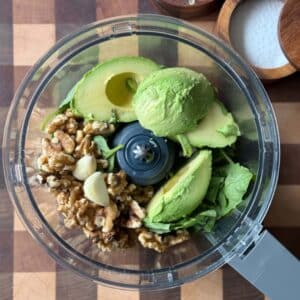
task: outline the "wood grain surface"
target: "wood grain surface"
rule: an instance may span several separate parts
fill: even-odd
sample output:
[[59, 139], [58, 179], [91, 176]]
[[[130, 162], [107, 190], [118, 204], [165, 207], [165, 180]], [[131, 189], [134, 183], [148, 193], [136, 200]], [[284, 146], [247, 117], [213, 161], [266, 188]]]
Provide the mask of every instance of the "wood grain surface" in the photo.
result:
[[297, 0], [287, 0], [282, 10], [280, 18], [279, 27], [279, 32], [280, 42], [283, 50], [288, 58], [295, 67], [300, 71], [300, 2]]
[[[57, 265], [33, 240], [25, 230], [12, 208], [4, 182], [3, 173], [0, 177], [0, 300], [75, 300], [114, 300], [121, 299], [128, 300], [145, 299], [199, 300], [252, 300], [265, 299], [265, 297], [238, 274], [228, 266], [182, 287], [155, 293], [119, 290], [101, 286], [81, 278]], [[0, 0], [0, 125], [3, 129], [5, 119], [14, 91], [31, 65], [59, 39], [66, 34], [80, 27], [81, 25], [108, 17], [133, 13], [161, 13], [152, 1], [142, 0], [46, 0]], [[278, 189], [273, 203], [265, 221], [267, 228], [288, 248], [296, 255], [300, 257], [300, 178], [299, 174], [300, 166], [300, 136], [299, 132], [300, 96], [300, 75], [296, 72], [294, 75], [266, 86], [274, 106], [278, 118], [282, 144], [282, 164]], [[213, 30], [217, 16], [215, 12], [213, 14], [189, 20], [194, 24], [209, 31]], [[172, 59], [183, 58], [179, 48]], [[0, 133], [1, 139], [4, 133], [1, 129]]]

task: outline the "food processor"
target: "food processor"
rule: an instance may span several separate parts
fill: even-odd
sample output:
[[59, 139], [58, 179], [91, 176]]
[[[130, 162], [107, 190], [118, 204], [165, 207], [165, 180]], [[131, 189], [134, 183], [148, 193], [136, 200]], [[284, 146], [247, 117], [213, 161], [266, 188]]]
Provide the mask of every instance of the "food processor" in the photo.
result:
[[[279, 170], [280, 148], [277, 124], [271, 104], [261, 83], [254, 73], [240, 57], [215, 37], [189, 24], [177, 19], [155, 15], [138, 15], [117, 17], [88, 25], [61, 40], [41, 58], [23, 80], [12, 102], [6, 123], [3, 142], [3, 161], [7, 188], [19, 216], [33, 237], [59, 264], [95, 282], [122, 288], [146, 290], [164, 289], [174, 287], [203, 276], [228, 263], [271, 299], [299, 299], [300, 288], [298, 286], [300, 271], [299, 261], [286, 250], [269, 232], [263, 229], [262, 222], [270, 206], [277, 182]], [[89, 241], [79, 229], [66, 229], [61, 217], [57, 211], [55, 197], [36, 181], [36, 161], [40, 153], [40, 141], [43, 134], [40, 125], [44, 117], [56, 108], [74, 84], [81, 78], [84, 73], [100, 62], [114, 57], [129, 56], [145, 56], [165, 66], [184, 66], [204, 74], [216, 87], [219, 97], [233, 114], [242, 134], [237, 144], [238, 161], [252, 170], [256, 178], [246, 198], [240, 206], [218, 222], [211, 233], [193, 233], [190, 240], [169, 249], [164, 253], [157, 253], [137, 245], [132, 248], [104, 253]], [[172, 146], [164, 145], [168, 151], [172, 153]], [[138, 158], [145, 159], [142, 151]]]

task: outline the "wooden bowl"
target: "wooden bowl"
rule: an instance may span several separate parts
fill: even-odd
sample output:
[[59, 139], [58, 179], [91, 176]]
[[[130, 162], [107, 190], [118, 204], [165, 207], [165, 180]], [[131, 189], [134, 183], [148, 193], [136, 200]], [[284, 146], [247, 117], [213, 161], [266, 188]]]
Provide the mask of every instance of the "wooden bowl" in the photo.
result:
[[286, 0], [283, 8], [281, 14], [279, 24], [279, 40], [282, 48], [287, 58], [288, 58], [292, 65], [294, 65], [297, 70], [300, 70], [300, 0]]
[[185, 18], [191, 18], [197, 16], [201, 16], [206, 15], [210, 13], [216, 9], [219, 5], [220, 0], [194, 0], [192, 5], [191, 1], [185, 0], [152, 0], [157, 6], [171, 14], [178, 17]]
[[[243, 1], [252, 1], [250, 0], [227, 0], [222, 7], [219, 14], [216, 25], [215, 29], [215, 33], [222, 39], [226, 42], [233, 48], [230, 38], [230, 24], [233, 13], [237, 6]], [[282, 78], [292, 74], [297, 70], [289, 63], [282, 66], [274, 68], [261, 68], [250, 64], [251, 66], [261, 79], [266, 80], [274, 80]]]

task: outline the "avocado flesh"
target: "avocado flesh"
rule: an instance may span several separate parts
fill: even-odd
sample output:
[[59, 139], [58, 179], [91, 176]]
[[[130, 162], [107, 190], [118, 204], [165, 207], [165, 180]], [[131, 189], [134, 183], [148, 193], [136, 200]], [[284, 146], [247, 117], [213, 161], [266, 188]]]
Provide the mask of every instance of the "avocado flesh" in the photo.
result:
[[[240, 134], [238, 127], [233, 118], [232, 114], [227, 111], [221, 102], [214, 101], [208, 113], [199, 123], [196, 128], [191, 131], [187, 132], [185, 135], [192, 146], [202, 148], [200, 147], [221, 148], [231, 145], [236, 142], [237, 138]], [[226, 130], [227, 128], [232, 130]]]
[[212, 169], [212, 155], [210, 150], [202, 150], [190, 161], [177, 172], [169, 181], [164, 184], [154, 196], [147, 207], [147, 218], [152, 222], [167, 223], [178, 220], [192, 213], [201, 203], [205, 196], [210, 182]]
[[137, 85], [147, 76], [154, 71], [161, 67], [149, 59], [141, 57], [121, 57], [106, 61], [96, 66], [84, 75], [77, 87], [71, 106], [75, 112], [87, 118], [91, 117], [96, 120], [103, 121], [109, 121], [113, 115], [117, 115], [117, 119], [121, 122], [130, 122], [137, 119], [131, 104], [131, 99], [135, 92], [131, 86]]

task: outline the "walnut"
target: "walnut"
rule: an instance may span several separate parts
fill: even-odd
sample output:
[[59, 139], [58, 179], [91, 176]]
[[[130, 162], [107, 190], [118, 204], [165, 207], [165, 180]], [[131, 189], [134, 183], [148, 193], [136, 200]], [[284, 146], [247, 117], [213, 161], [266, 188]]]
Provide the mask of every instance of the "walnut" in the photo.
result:
[[149, 202], [152, 198], [154, 194], [154, 188], [151, 186], [147, 186], [143, 187], [139, 186], [135, 186], [137, 187], [132, 191], [132, 195], [133, 199], [137, 201], [137, 202], [141, 204], [145, 204]]
[[75, 166], [75, 160], [71, 155], [61, 152], [60, 152], [51, 156], [48, 161], [49, 168], [54, 170], [55, 171], [69, 170], [73, 170]]
[[76, 147], [75, 150], [75, 157], [79, 158], [85, 155], [90, 154], [94, 154], [95, 150], [95, 146], [93, 141], [91, 135], [86, 135]]
[[[74, 189], [73, 187], [70, 192], [69, 201], [71, 205], [74, 205], [77, 200], [82, 198], [83, 194], [82, 185], [80, 186], [74, 186]], [[74, 185], [74, 181], [71, 183]]]
[[57, 202], [59, 205], [63, 205], [67, 203], [68, 199], [68, 195], [69, 197], [68, 193], [62, 191], [62, 192], [59, 193], [56, 197]]
[[77, 144], [80, 144], [84, 137], [84, 134], [82, 130], [78, 130], [77, 129], [76, 134], [75, 140]]
[[107, 169], [109, 165], [108, 160], [104, 159], [97, 159], [97, 167], [101, 169]]
[[95, 213], [94, 220], [94, 225], [98, 228], [100, 228], [104, 226], [105, 222], [104, 208], [100, 207], [102, 208], [98, 208]]
[[53, 146], [49, 138], [43, 138], [42, 141], [42, 155], [49, 157], [58, 153], [62, 150], [54, 144]]
[[71, 137], [67, 134], [60, 130], [58, 130], [54, 132], [54, 137], [56, 137], [59, 141], [61, 144], [64, 151], [69, 154], [73, 153], [75, 147], [75, 143]]
[[54, 136], [51, 140], [51, 147], [57, 152], [62, 151], [62, 146], [59, 140], [55, 137]]
[[90, 122], [86, 123], [83, 129], [84, 134], [97, 135], [107, 136], [111, 134], [115, 131], [115, 126], [116, 125], [105, 122], [95, 121]]
[[149, 248], [161, 253], [162, 252], [163, 252], [166, 250], [167, 246], [162, 243], [161, 235], [160, 237], [159, 235], [146, 230], [147, 229], [144, 229], [139, 233], [138, 238], [138, 239], [141, 244], [144, 248]]
[[63, 114], [58, 114], [60, 115], [55, 116], [53, 120], [47, 125], [46, 130], [47, 133], [50, 134], [54, 133], [56, 130], [61, 129], [68, 119], [68, 117], [67, 116]]
[[67, 109], [64, 114], [66, 114], [64, 115], [68, 118], [78, 119], [82, 119], [81, 117], [73, 113], [74, 112], [70, 109]]
[[102, 232], [110, 232], [113, 228], [114, 224], [114, 220], [118, 217], [118, 209], [115, 203], [111, 201], [109, 206], [105, 207], [104, 209], [105, 221], [104, 225], [102, 229]]
[[140, 206], [137, 202], [133, 200], [130, 204], [130, 213], [138, 218], [138, 219], [143, 220], [145, 217], [145, 209], [140, 207]]
[[145, 209], [140, 207], [140, 205], [134, 200], [130, 202], [129, 207], [129, 216], [127, 220], [122, 220], [122, 226], [126, 228], [136, 229], [142, 227], [142, 221], [145, 217]]
[[158, 252], [164, 252], [167, 248], [183, 242], [189, 239], [189, 235], [188, 231], [184, 230], [179, 230], [173, 234], [170, 234], [163, 236], [157, 234], [149, 231], [145, 229], [142, 229], [138, 235], [138, 239], [142, 245], [143, 247], [152, 249]]
[[47, 177], [46, 181], [49, 187], [52, 188], [57, 188], [61, 186], [61, 183], [59, 179], [58, 181], [58, 178], [53, 175], [51, 175]]
[[189, 234], [187, 230], [179, 230], [174, 234], [166, 235], [163, 239], [164, 243], [166, 243], [168, 247], [173, 246], [177, 244], [179, 244], [189, 239]]
[[111, 231], [109, 232], [103, 232], [101, 235], [101, 237], [105, 244], [107, 244], [113, 241], [114, 239], [114, 237], [116, 233], [115, 231]]
[[76, 134], [77, 132], [78, 126], [78, 122], [72, 117], [70, 117], [67, 121], [66, 125], [65, 125], [67, 133], [70, 134]]
[[54, 172], [54, 170], [49, 167], [48, 164], [48, 157], [45, 155], [41, 155], [38, 159], [37, 161], [38, 169], [42, 172], [46, 174], [49, 173], [47, 174]]
[[126, 173], [122, 170], [117, 173], [109, 173], [106, 180], [107, 181], [108, 191], [109, 194], [114, 197], [121, 194], [125, 189], [128, 183], [126, 179]]
[[48, 163], [48, 156], [43, 154], [42, 155], [38, 157], [37, 162], [38, 169], [42, 170], [41, 169], [41, 167], [46, 164]]
[[39, 184], [43, 184], [46, 183], [47, 177], [48, 176], [47, 173], [41, 172], [39, 172], [36, 176], [36, 178]]
[[123, 220], [121, 223], [122, 226], [126, 228], [135, 229], [140, 228], [142, 227], [142, 223], [141, 219], [138, 218], [138, 217], [131, 215], [127, 220]]

